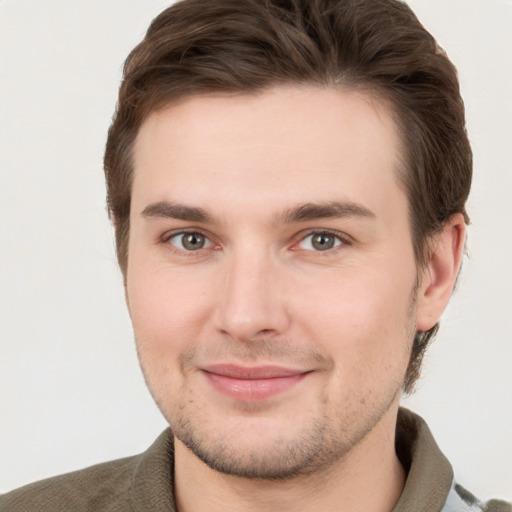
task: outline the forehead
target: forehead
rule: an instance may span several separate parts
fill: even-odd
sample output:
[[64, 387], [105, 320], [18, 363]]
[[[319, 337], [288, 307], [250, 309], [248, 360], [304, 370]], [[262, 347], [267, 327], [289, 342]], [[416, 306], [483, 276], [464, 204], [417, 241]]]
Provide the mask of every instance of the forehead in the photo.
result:
[[168, 199], [221, 209], [236, 203], [248, 209], [249, 203], [267, 209], [293, 201], [357, 200], [364, 203], [382, 202], [380, 196], [391, 188], [398, 188], [397, 169], [400, 153], [400, 141], [393, 117], [385, 103], [358, 92], [332, 88], [283, 86], [253, 95], [219, 95], [190, 97], [151, 114], [144, 122], [137, 137], [134, 154], [133, 204], [135, 208], [143, 208], [145, 203]]

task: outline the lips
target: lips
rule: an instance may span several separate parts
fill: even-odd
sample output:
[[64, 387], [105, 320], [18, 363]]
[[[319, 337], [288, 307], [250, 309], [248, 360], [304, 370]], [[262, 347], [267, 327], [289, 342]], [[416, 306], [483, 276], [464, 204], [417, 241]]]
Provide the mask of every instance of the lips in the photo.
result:
[[292, 388], [311, 372], [275, 366], [251, 367], [245, 367], [234, 365], [213, 365], [201, 369], [209, 382], [215, 389], [223, 394], [235, 399], [247, 401], [262, 400], [269, 398]]

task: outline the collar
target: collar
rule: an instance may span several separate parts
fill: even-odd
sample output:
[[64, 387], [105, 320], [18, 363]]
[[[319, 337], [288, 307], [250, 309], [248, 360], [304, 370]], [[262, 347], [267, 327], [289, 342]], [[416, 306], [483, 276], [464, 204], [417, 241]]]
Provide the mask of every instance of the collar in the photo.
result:
[[[396, 448], [398, 456], [408, 474], [405, 487], [399, 500], [392, 512], [429, 512], [442, 511], [453, 484], [453, 472], [452, 467], [437, 445], [427, 425], [422, 418], [406, 409], [400, 408], [398, 416], [396, 435]], [[146, 452], [139, 456], [132, 475], [130, 503], [133, 511], [148, 510], [155, 512], [176, 512], [174, 496], [174, 444], [173, 435], [170, 429], [166, 429]]]
[[405, 487], [399, 500], [392, 512], [429, 512], [442, 511], [452, 486], [453, 478], [453, 471], [449, 462], [437, 445], [427, 425], [423, 419], [405, 408], [400, 408], [398, 416], [395, 445], [398, 457], [408, 474]]

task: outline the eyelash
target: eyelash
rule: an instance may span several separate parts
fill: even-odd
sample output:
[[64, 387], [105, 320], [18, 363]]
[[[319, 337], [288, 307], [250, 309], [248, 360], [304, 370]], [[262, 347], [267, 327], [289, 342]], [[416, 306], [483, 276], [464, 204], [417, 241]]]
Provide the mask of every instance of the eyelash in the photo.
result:
[[[323, 250], [307, 250], [308, 252], [312, 252], [320, 256], [327, 256], [332, 255], [344, 247], [351, 245], [351, 239], [346, 235], [337, 231], [325, 229], [316, 230], [312, 229], [314, 230], [309, 230], [305, 233], [300, 235], [300, 237], [298, 241], [294, 243], [294, 247], [305, 241], [308, 237], [319, 236], [319, 235], [323, 236], [334, 237], [338, 243], [334, 247]], [[299, 249], [292, 249], [295, 250], [301, 250]]]
[[[193, 229], [176, 232], [166, 233], [162, 238], [162, 243], [166, 244], [170, 250], [181, 255], [184, 255], [188, 257], [197, 257], [203, 255], [204, 257], [204, 253], [203, 249], [216, 249], [219, 245], [214, 243], [211, 239], [211, 237], [200, 230]], [[186, 250], [186, 249], [177, 247], [171, 243], [172, 239], [180, 237], [184, 237], [186, 235], [196, 235], [204, 238], [211, 246], [206, 247], [202, 247], [198, 249], [194, 250]]]
[[[169, 247], [172, 251], [188, 257], [197, 257], [203, 255], [203, 249], [211, 249], [215, 250], [219, 248], [219, 245], [212, 241], [210, 236], [199, 230], [190, 229], [177, 232], [167, 233], [163, 235], [161, 241]], [[346, 234], [335, 231], [326, 229], [312, 229], [296, 236], [291, 248], [294, 251], [300, 251], [301, 249], [296, 247], [308, 238], [317, 235], [322, 235], [336, 238], [337, 243], [334, 247], [323, 250], [305, 250], [309, 252], [324, 256], [331, 255], [344, 247], [351, 245], [352, 241]], [[210, 247], [202, 247], [196, 250], [188, 250], [177, 247], [171, 243], [171, 239], [187, 235], [198, 235], [205, 238], [209, 243]]]

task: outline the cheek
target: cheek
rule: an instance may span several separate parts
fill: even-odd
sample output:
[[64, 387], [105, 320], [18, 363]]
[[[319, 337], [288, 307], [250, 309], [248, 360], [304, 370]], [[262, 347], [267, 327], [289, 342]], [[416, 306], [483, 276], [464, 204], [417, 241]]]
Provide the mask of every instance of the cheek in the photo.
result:
[[400, 278], [392, 278], [390, 273], [380, 272], [369, 272], [367, 267], [363, 272], [351, 272], [341, 276], [334, 274], [308, 293], [295, 294], [303, 300], [299, 308], [304, 314], [296, 316], [302, 319], [303, 328], [308, 330], [308, 337], [322, 344], [322, 348], [337, 357], [341, 365], [350, 364], [376, 367], [387, 362], [390, 356], [400, 359], [399, 354], [404, 353], [407, 360], [411, 339], [410, 325], [413, 321], [411, 303], [414, 284], [414, 272], [410, 273], [404, 272]]
[[155, 400], [164, 411], [174, 399], [172, 391], [178, 389], [182, 384], [181, 360], [183, 356], [193, 350], [197, 340], [201, 339], [206, 317], [203, 294], [190, 281], [186, 276], [174, 276], [171, 280], [167, 274], [154, 269], [149, 272], [144, 267], [140, 273], [135, 266], [128, 276], [128, 291], [129, 307], [140, 364], [148, 386]]
[[185, 347], [190, 348], [190, 342], [199, 339], [209, 313], [209, 301], [205, 288], [200, 286], [201, 279], [192, 279], [189, 274], [182, 272], [170, 272], [166, 269], [154, 268], [148, 271], [147, 267], [138, 268], [134, 265], [128, 275], [127, 290], [130, 314], [139, 350], [141, 356], [150, 351], [155, 358], [170, 352], [180, 353]]

